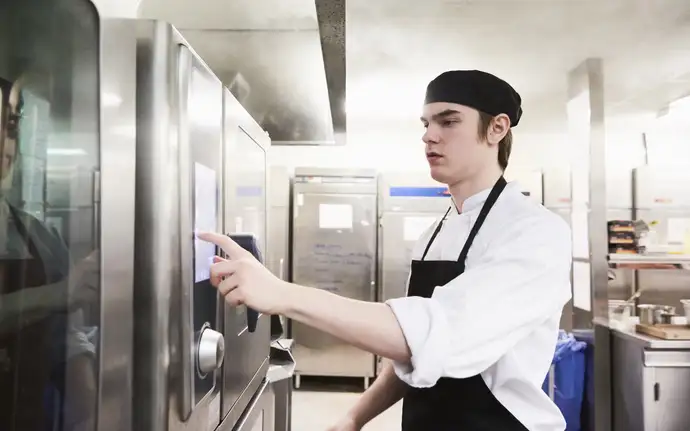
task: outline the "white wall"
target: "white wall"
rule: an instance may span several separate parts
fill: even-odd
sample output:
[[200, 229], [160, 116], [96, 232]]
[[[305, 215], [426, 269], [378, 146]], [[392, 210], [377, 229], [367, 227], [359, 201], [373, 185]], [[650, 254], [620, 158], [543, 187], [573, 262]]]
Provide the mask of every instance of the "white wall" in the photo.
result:
[[[428, 167], [424, 152], [424, 145], [421, 140], [423, 128], [416, 124], [409, 126], [373, 126], [349, 131], [347, 137], [347, 145], [330, 147], [278, 146], [272, 147], [269, 154], [269, 162], [273, 165], [284, 165], [292, 168], [296, 166], [347, 167], [375, 168], [384, 171], [426, 171]], [[510, 164], [510, 169], [538, 169], [542, 167], [567, 167], [569, 162], [568, 153], [568, 142], [564, 133], [521, 133], [516, 129]]]
[[[381, 171], [411, 171], [426, 172], [428, 168], [421, 139], [423, 129], [415, 124], [406, 126], [373, 126], [348, 132], [347, 145], [330, 147], [278, 146], [270, 148], [268, 163], [293, 168], [297, 166], [312, 166], [342, 168], [375, 168]], [[607, 174], [615, 176], [628, 175], [632, 169], [645, 164], [645, 151], [642, 133], [648, 131], [647, 140], [649, 163], [653, 165], [681, 164], [690, 167], [690, 145], [685, 144], [690, 137], [690, 132], [680, 131], [676, 128], [665, 127], [663, 131], [649, 132], [648, 124], [631, 121], [610, 121], [606, 131], [607, 154]], [[541, 133], [516, 129], [508, 173], [520, 171], [531, 171], [552, 168], [569, 169], [571, 156], [567, 131], [558, 132], [552, 131]]]

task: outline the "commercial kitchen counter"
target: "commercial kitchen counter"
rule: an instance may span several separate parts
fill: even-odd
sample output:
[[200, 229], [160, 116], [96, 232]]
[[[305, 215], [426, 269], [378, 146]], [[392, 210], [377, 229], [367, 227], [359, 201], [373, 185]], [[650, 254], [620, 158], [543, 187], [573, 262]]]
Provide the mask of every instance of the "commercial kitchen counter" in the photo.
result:
[[616, 329], [612, 329], [613, 336], [638, 344], [645, 349], [652, 350], [683, 350], [690, 349], [690, 340], [665, 340], [630, 331], [625, 331]]
[[641, 334], [612, 328], [612, 351], [612, 384], [614, 431], [686, 431], [690, 429], [690, 353], [690, 341], [659, 339]]

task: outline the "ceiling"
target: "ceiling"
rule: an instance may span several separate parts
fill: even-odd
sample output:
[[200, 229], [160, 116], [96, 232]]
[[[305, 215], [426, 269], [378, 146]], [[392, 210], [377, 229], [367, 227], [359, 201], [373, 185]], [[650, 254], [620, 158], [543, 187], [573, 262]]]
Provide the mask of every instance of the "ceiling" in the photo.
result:
[[[605, 70], [605, 95], [609, 115], [633, 114], [642, 110], [653, 111], [690, 91], [690, 0], [452, 0], [376, 0], [347, 0], [347, 107], [348, 129], [381, 123], [416, 122], [426, 84], [437, 74], [448, 69], [482, 69], [500, 76], [512, 84], [523, 97], [525, 116], [519, 128], [532, 130], [559, 128], [565, 124], [566, 74], [587, 57], [603, 57]], [[142, 16], [164, 19], [183, 29], [207, 30], [314, 30], [318, 28], [314, 0], [143, 0], [140, 10]], [[219, 36], [210, 50], [222, 57], [223, 50], [234, 50]]]
[[140, 16], [166, 20], [181, 29], [212, 30], [242, 30], [246, 29], [259, 30], [318, 30], [315, 4], [314, 0], [163, 0], [143, 0], [139, 9]]

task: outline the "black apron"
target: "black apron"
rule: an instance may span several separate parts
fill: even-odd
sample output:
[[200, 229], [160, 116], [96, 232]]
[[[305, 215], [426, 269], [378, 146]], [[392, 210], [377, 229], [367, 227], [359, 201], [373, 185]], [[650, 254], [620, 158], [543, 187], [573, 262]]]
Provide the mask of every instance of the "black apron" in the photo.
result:
[[[428, 388], [409, 388], [403, 400], [402, 431], [527, 431], [526, 427], [519, 422], [492, 394], [479, 374], [465, 379], [443, 378], [439, 379], [435, 386]], [[432, 243], [440, 231], [450, 208], [435, 230], [424, 252], [421, 260], [413, 260], [411, 264], [411, 272], [407, 296], [430, 298], [436, 286], [443, 286], [460, 275], [465, 271], [465, 261], [472, 243], [488, 214], [507, 184], [502, 176], [495, 184], [482, 208], [457, 261], [428, 261], [424, 260]]]

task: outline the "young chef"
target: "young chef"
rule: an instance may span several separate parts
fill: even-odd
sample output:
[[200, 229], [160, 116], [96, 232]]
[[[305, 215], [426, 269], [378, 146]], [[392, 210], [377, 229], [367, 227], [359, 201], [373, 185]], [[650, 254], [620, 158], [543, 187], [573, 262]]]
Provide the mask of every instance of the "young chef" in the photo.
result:
[[509, 84], [490, 74], [478, 71], [452, 71], [441, 74], [428, 85], [422, 118], [427, 157], [433, 179], [448, 185], [453, 201], [445, 216], [423, 233], [413, 252], [407, 297], [380, 303], [352, 300], [325, 291], [282, 282], [225, 236], [209, 233], [200, 234], [200, 238], [214, 243], [226, 251], [231, 259], [213, 264], [211, 280], [230, 304], [244, 304], [264, 312], [284, 315], [340, 338], [360, 348], [392, 361], [346, 417], [332, 430], [355, 431], [403, 397], [402, 431], [504, 431], [523, 430], [564, 431], [565, 422], [557, 407], [541, 389], [555, 349], [562, 308], [570, 298], [571, 234], [568, 227], [560, 218], [524, 196], [516, 185], [507, 183], [502, 174], [507, 165], [512, 137], [510, 129], [518, 124], [522, 113], [520, 96]]

